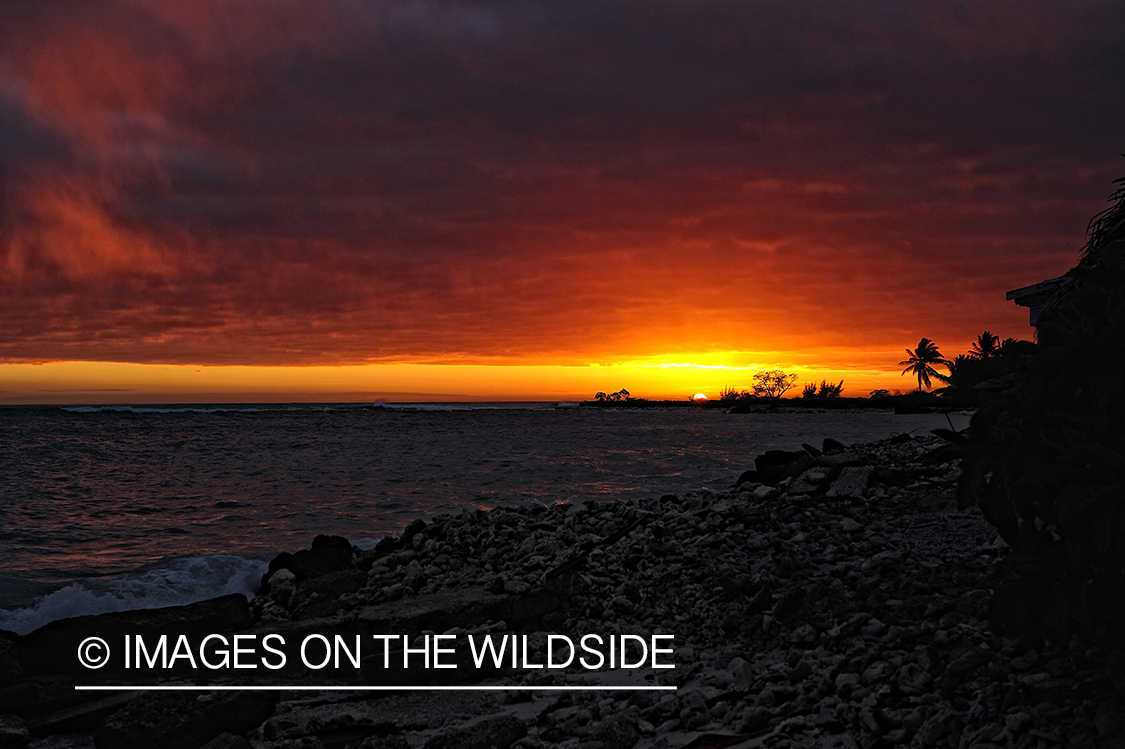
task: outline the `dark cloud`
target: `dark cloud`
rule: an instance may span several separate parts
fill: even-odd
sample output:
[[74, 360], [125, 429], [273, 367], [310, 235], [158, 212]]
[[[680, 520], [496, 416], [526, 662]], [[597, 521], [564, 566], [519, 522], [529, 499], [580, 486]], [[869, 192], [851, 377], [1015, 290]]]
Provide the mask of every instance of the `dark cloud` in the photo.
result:
[[227, 363], [301, 363], [472, 356], [572, 360], [697, 348], [782, 348], [840, 341], [899, 349], [902, 335], [962, 338], [1021, 316], [1004, 305], [1003, 291], [1062, 272], [1074, 261], [1086, 222], [1120, 170], [1120, 102], [1125, 99], [1125, 9], [1118, 2], [1006, 3], [574, 2], [195, 2], [53, 0], [4, 6], [0, 42], [0, 159], [4, 208], [0, 357]]

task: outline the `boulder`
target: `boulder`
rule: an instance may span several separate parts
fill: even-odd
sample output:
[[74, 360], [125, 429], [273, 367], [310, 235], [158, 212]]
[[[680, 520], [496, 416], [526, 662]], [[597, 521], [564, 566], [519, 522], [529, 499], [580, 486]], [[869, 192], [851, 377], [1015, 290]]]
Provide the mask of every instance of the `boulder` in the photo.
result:
[[468, 726], [456, 728], [431, 737], [426, 743], [423, 749], [506, 749], [526, 735], [526, 728], [520, 720], [511, 715], [502, 715], [483, 719]]
[[7, 685], [15, 683], [21, 679], [24, 672], [18, 661], [18, 651], [17, 644], [18, 636], [13, 633], [4, 632], [0, 631], [0, 685]]
[[0, 749], [17, 749], [26, 745], [31, 740], [31, 734], [26, 725], [21, 718], [13, 715], [0, 715]]
[[842, 468], [838, 477], [833, 482], [827, 493], [827, 497], [850, 497], [857, 498], [862, 497], [866, 489], [873, 470], [871, 466], [847, 466]]
[[315, 536], [310, 549], [299, 551], [295, 553], [284, 552], [276, 556], [269, 564], [269, 569], [263, 577], [259, 594], [268, 593], [268, 584], [271, 577], [279, 570], [286, 569], [293, 573], [298, 584], [328, 574], [357, 568], [352, 545], [345, 537], [322, 535]]
[[762, 482], [775, 484], [784, 478], [790, 466], [801, 457], [809, 457], [804, 451], [796, 452], [777, 450], [770, 450], [755, 458], [755, 467]]
[[[148, 636], [168, 635], [171, 640], [185, 633], [189, 638], [244, 629], [250, 625], [251, 615], [247, 599], [241, 594], [232, 594], [187, 605], [73, 617], [52, 622], [22, 637], [19, 643], [19, 664], [28, 674], [65, 674], [86, 680], [111, 674], [125, 674], [124, 659], [119, 652], [126, 634]], [[79, 644], [90, 637], [99, 637], [110, 646], [110, 658], [106, 665], [96, 670], [89, 670], [80, 665], [77, 655]]]
[[200, 749], [253, 749], [253, 746], [245, 737], [229, 733], [223, 733], [209, 741]]
[[275, 691], [237, 691], [204, 694], [157, 692], [143, 694], [107, 718], [95, 735], [97, 749], [148, 749], [155, 746], [164, 749], [197, 749], [224, 733], [237, 735], [247, 733], [257, 727], [273, 713], [278, 697]]

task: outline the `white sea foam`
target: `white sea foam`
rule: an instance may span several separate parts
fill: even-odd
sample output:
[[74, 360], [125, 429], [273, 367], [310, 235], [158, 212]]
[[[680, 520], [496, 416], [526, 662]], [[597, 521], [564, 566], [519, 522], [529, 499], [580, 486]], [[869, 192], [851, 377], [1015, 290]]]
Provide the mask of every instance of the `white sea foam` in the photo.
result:
[[206, 555], [169, 560], [147, 571], [111, 580], [82, 580], [39, 598], [26, 607], [10, 610], [0, 610], [0, 628], [25, 634], [55, 620], [84, 615], [181, 605], [233, 593], [241, 593], [249, 597], [254, 595], [268, 564], [261, 560], [228, 555]]

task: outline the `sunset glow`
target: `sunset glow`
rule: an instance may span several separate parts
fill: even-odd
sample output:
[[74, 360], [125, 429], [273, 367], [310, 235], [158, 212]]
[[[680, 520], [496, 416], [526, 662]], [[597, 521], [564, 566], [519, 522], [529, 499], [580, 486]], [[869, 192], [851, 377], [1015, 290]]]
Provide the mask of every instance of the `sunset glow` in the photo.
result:
[[750, 385], [754, 372], [780, 367], [808, 381], [845, 380], [845, 396], [912, 387], [896, 363], [924, 335], [952, 357], [983, 331], [1030, 339], [1027, 312], [1005, 301], [1005, 291], [1059, 275], [1076, 262], [1086, 226], [1122, 171], [1119, 106], [1125, 95], [1120, 3], [1004, 4], [671, 3], [486, 4], [124, 0], [16, 2], [0, 8], [0, 402], [145, 402], [255, 400], [574, 400], [625, 387], [637, 397], [682, 399]]

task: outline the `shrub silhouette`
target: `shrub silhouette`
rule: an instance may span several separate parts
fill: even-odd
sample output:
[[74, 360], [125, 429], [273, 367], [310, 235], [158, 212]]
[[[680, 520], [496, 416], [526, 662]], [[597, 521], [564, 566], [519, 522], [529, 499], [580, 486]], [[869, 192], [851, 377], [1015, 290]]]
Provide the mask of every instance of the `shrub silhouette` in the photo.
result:
[[843, 380], [835, 384], [822, 380], [819, 387], [814, 383], [809, 383], [804, 386], [801, 395], [801, 399], [812, 399], [839, 398], [842, 392]]

